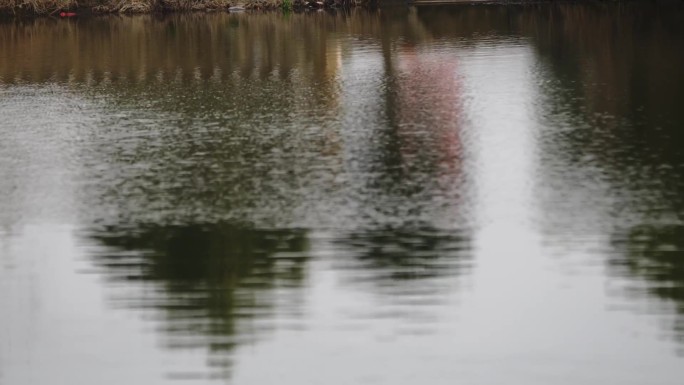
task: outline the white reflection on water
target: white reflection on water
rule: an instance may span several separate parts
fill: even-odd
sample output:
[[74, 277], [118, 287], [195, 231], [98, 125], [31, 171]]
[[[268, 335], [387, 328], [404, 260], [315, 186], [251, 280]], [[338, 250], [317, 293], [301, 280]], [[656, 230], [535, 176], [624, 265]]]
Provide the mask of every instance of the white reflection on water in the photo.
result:
[[[512, 383], [517, 384], [549, 384], [608, 383], [619, 377], [621, 383], [676, 383], [681, 362], [656, 337], [658, 330], [652, 319], [611, 309], [602, 268], [595, 263], [596, 255], [586, 251], [607, 250], [610, 236], [605, 227], [592, 226], [602, 206], [565, 213], [570, 228], [586, 226], [602, 232], [575, 245], [563, 244], [564, 255], [579, 254], [585, 265], [581, 277], [557, 268], [558, 247], [547, 248], [544, 237], [549, 235], [543, 227], [547, 218], [537, 193], [564, 195], [565, 191], [544, 191], [550, 187], [538, 179], [542, 168], [540, 149], [546, 121], [539, 118], [545, 111], [536, 81], [543, 71], [527, 45], [484, 45], [472, 50], [461, 50], [458, 69], [465, 85], [465, 126], [460, 136], [465, 144], [466, 200], [474, 229], [471, 256], [476, 263], [466, 286], [453, 285], [440, 291], [443, 302], [425, 305], [438, 318], [419, 324], [424, 333], [415, 333], [404, 324], [408, 318], [400, 312], [389, 318], [369, 317], [356, 327], [348, 323], [357, 313], [374, 314], [389, 304], [371, 300], [357, 291], [346, 289], [339, 271], [325, 261], [338, 255], [326, 245], [314, 242], [312, 253], [320, 255], [312, 266], [306, 322], [307, 330], [279, 334], [237, 356], [235, 382], [249, 384], [267, 383], [282, 377], [300, 383], [411, 383], [428, 379], [432, 383], [453, 383], [454, 379], [470, 384]], [[331, 235], [312, 234], [313, 238], [325, 239]], [[414, 316], [422, 311], [414, 306]]]
[[172, 354], [158, 347], [158, 339], [150, 331], [150, 324], [144, 320], [144, 314], [133, 314], [114, 309], [108, 300], [109, 294], [100, 276], [83, 274], [84, 270], [92, 269], [83, 248], [70, 226], [58, 225], [26, 225], [8, 232], [0, 233], [0, 248], [3, 258], [0, 268], [0, 307], [4, 310], [0, 322], [0, 366], [0, 384], [33, 384], [62, 383], [76, 384], [105, 383], [111, 384], [132, 383], [158, 384], [167, 383], [165, 368], [172, 367], [178, 369], [203, 367], [205, 360], [204, 353], [195, 351], [179, 351]]

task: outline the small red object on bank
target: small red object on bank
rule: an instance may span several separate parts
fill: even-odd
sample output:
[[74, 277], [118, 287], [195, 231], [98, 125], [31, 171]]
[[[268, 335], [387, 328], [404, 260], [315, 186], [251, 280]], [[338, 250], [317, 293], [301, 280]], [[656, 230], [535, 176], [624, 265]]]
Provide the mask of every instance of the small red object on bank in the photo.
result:
[[76, 13], [72, 12], [60, 12], [59, 16], [62, 17], [71, 17], [76, 16]]

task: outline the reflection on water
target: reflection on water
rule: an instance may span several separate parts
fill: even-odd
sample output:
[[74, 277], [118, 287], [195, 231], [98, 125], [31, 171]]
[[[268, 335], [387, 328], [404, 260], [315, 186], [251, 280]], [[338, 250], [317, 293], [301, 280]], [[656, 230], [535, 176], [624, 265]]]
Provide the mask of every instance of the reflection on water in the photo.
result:
[[[214, 357], [208, 362], [213, 365], [230, 366], [219, 353], [231, 350], [236, 344], [249, 342], [258, 336], [258, 331], [269, 330], [268, 319], [276, 305], [280, 304], [280, 315], [298, 312], [297, 298], [288, 292], [302, 285], [306, 270], [307, 254], [307, 241], [304, 231], [290, 230], [259, 231], [225, 225], [196, 225], [189, 226], [165, 227], [152, 226], [130, 233], [109, 229], [93, 238], [106, 247], [94, 257], [98, 271], [118, 286], [140, 285], [143, 290], [117, 299], [123, 306], [160, 311], [163, 322], [160, 328], [168, 337], [167, 346], [173, 348], [190, 348], [205, 345]], [[188, 377], [189, 373], [173, 373], [172, 376]], [[227, 367], [217, 369], [218, 373], [227, 372]]]
[[[136, 231], [108, 228], [100, 233], [88, 235], [99, 245], [93, 253], [94, 272], [103, 275], [113, 289], [111, 300], [113, 306], [138, 309], [161, 323], [158, 329], [164, 336], [164, 346], [173, 349], [206, 349], [210, 355], [208, 364], [215, 369], [211, 373], [171, 371], [168, 375], [173, 378], [209, 378], [230, 375], [232, 350], [242, 345], [254, 343], [275, 330], [306, 330], [302, 288], [306, 286], [308, 267], [311, 253], [307, 231], [293, 229], [261, 230], [221, 224], [189, 226], [144, 226]], [[314, 233], [318, 255], [327, 255], [335, 269], [344, 272], [343, 283], [382, 296], [372, 310], [346, 314], [354, 319], [400, 317], [414, 326], [401, 328], [400, 333], [430, 332], [421, 328], [434, 317], [434, 307], [462, 269], [467, 267], [465, 259], [469, 250], [467, 239], [449, 232], [426, 228], [409, 230], [376, 230], [346, 234]]]
[[656, 312], [662, 315], [673, 329], [668, 335], [684, 344], [684, 230], [681, 225], [655, 226], [640, 226], [632, 228], [626, 233], [615, 237], [616, 253], [609, 261], [611, 267], [617, 275], [633, 277], [625, 289], [625, 295], [636, 296], [649, 294], [661, 299], [662, 303], [657, 304]]
[[[399, 290], [410, 288], [410, 281], [414, 281], [425, 290], [427, 285], [426, 280], [444, 277], [453, 277], [463, 265], [463, 261], [458, 260], [466, 256], [469, 248], [466, 237], [452, 231], [437, 231], [433, 229], [414, 229], [412, 230], [379, 230], [360, 233], [353, 233], [343, 238], [334, 240], [340, 250], [339, 254], [343, 264], [349, 264], [352, 257], [356, 259], [355, 263], [363, 265], [359, 270], [368, 270], [375, 273], [369, 281], [384, 286], [388, 285], [397, 286]], [[362, 278], [357, 275], [353, 278]]]
[[684, 116], [678, 102], [684, 98], [684, 26], [681, 6], [633, 3], [452, 6], [328, 13], [179, 15], [4, 21], [0, 28], [0, 308], [9, 309], [0, 322], [0, 383], [165, 383], [179, 381], [249, 383], [444, 383], [597, 384], [602, 383], [677, 384], [682, 376], [684, 281], [682, 274], [683, 157], [679, 147]]

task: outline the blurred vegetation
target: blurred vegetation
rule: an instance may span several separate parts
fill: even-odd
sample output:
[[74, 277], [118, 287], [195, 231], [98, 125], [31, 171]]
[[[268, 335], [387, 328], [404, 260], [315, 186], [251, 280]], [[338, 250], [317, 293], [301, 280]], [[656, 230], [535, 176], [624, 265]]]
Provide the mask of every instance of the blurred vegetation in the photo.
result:
[[82, 11], [86, 13], [147, 13], [169, 11], [186, 11], [227, 9], [236, 3], [230, 0], [87, 0], [83, 1], [69, 0], [0, 0], [0, 13], [13, 14], [19, 14], [54, 15], [61, 11]]
[[272, 10], [280, 9], [285, 10], [296, 10], [313, 9], [326, 7], [331, 8], [346, 7], [366, 4], [373, 0], [327, 0], [323, 1], [313, 0], [87, 0], [83, 1], [71, 0], [0, 0], [0, 14], [50, 15], [54, 15], [61, 11], [78, 11], [86, 14], [119, 13], [129, 14], [144, 13], [155, 13], [181, 11], [213, 11], [222, 10], [227, 11], [232, 7], [238, 7], [243, 9]]
[[46, 14], [61, 10], [75, 8], [78, 4], [76, 0], [0, 0], [0, 13], [10, 13], [14, 14], [19, 13]]
[[287, 305], [279, 311], [288, 314], [287, 318], [297, 317], [297, 293], [306, 275], [308, 241], [305, 232], [298, 230], [260, 230], [237, 227], [224, 224], [197, 224], [178, 226], [143, 226], [134, 232], [113, 228], [93, 236], [104, 245], [93, 261], [106, 273], [110, 283], [145, 288], [145, 294], [119, 297], [123, 305], [150, 312], [163, 318], [162, 329], [166, 337], [165, 344], [170, 349], [181, 349], [200, 346], [208, 347], [210, 355], [208, 364], [216, 371], [211, 376], [229, 376], [231, 366], [230, 352], [242, 343], [252, 342], [273, 327], [274, 309], [280, 305]]
[[645, 294], [659, 298], [662, 302], [649, 311], [659, 313], [665, 316], [672, 328], [670, 332], [665, 332], [670, 337], [684, 344], [684, 225], [639, 225], [631, 228], [620, 234], [616, 234], [613, 241], [617, 251], [608, 263], [613, 274], [633, 278], [625, 289], [625, 294], [632, 296], [641, 296]]

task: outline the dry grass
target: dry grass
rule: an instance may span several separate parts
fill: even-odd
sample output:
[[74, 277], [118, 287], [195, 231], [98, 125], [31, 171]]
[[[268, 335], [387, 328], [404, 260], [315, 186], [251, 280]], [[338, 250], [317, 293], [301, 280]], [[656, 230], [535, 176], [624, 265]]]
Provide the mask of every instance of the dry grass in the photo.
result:
[[76, 0], [0, 0], [0, 12], [19, 13], [48, 14], [63, 9], [77, 8], [78, 4]]
[[77, 0], [0, 0], [0, 13], [6, 13], [15, 14], [19, 13], [44, 15], [55, 13], [59, 11], [79, 8], [79, 7], [91, 10], [96, 13], [148, 13], [158, 11], [194, 11], [218, 9], [226, 9], [235, 4], [234, 0], [94, 0], [84, 0], [87, 4], [79, 4]]
[[108, 2], [92, 8], [95, 13], [148, 13], [158, 11], [196, 11], [218, 9], [226, 9], [233, 5], [232, 0], [112, 0]]
[[165, 9], [174, 10], [198, 10], [221, 9], [226, 9], [236, 4], [234, 0], [204, 0], [200, 1], [194, 0], [165, 0], [163, 1]]
[[[293, 9], [314, 8], [333, 8], [357, 6], [365, 5], [369, 3], [369, 0], [290, 0], [289, 4]], [[247, 9], [266, 10], [279, 9], [284, 7], [286, 0], [246, 0], [243, 6]]]
[[260, 10], [273, 9], [278, 8], [282, 6], [282, 0], [247, 0], [243, 6], [247, 9], [253, 9]]
[[115, 3], [113, 10], [123, 13], [146, 13], [151, 12], [155, 10], [157, 1], [155, 0], [120, 0]]
[[77, 9], [86, 9], [96, 13], [119, 13], [134, 14], [169, 11], [194, 11], [227, 9], [236, 5], [253, 10], [271, 10], [284, 8], [297, 9], [327, 7], [341, 7], [365, 4], [369, 0], [82, 0], [81, 4], [76, 0], [0, 0], [0, 13], [52, 14], [62, 10]]

